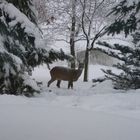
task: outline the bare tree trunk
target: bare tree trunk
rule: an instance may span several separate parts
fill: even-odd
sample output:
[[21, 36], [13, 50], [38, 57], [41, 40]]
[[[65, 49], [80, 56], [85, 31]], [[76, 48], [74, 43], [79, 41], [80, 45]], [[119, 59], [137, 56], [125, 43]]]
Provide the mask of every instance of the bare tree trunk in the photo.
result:
[[[71, 55], [75, 58], [75, 36], [76, 28], [75, 30], [76, 26], [76, 14], [75, 16], [76, 8], [76, 1], [78, 0], [72, 0], [72, 23], [71, 27], [70, 40], [70, 51]], [[71, 63], [71, 68], [75, 68], [75, 61], [74, 59]]]
[[89, 59], [89, 51], [87, 47], [85, 54], [85, 63], [84, 76], [84, 82], [87, 82], [88, 80], [88, 73]]
[[[75, 31], [75, 19], [73, 16], [72, 21], [71, 33], [70, 38], [70, 52], [73, 57], [75, 57], [75, 33], [74, 35]], [[71, 63], [71, 68], [75, 68], [75, 61], [74, 59]]]

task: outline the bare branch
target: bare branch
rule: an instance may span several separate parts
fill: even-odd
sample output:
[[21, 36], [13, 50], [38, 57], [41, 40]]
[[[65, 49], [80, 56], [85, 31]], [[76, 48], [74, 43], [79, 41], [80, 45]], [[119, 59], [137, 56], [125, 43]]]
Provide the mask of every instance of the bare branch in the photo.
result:
[[69, 44], [70, 42], [64, 39], [56, 39], [56, 41], [63, 41]]
[[102, 0], [96, 8], [98, 9], [104, 2], [106, 0]]
[[92, 47], [88, 50], [91, 51], [93, 49], [95, 41], [100, 37], [101, 37], [105, 34], [102, 33], [103, 29], [104, 31], [106, 27], [105, 25], [95, 36], [92, 41], [91, 46]]

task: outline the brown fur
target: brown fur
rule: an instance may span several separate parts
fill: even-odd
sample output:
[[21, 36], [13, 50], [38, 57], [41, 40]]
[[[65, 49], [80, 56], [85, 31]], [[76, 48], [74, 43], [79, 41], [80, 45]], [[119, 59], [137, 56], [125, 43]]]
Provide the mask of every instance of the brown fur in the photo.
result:
[[77, 81], [81, 74], [84, 66], [81, 62], [81, 64], [79, 64], [79, 68], [77, 69], [72, 69], [65, 67], [61, 67], [57, 66], [51, 69], [50, 73], [51, 77], [51, 78], [48, 83], [48, 88], [50, 85], [50, 84], [56, 80], [57, 80], [57, 87], [61, 88], [60, 87], [61, 80], [66, 81], [68, 81], [68, 88], [71, 88], [69, 87], [73, 88], [73, 81]]

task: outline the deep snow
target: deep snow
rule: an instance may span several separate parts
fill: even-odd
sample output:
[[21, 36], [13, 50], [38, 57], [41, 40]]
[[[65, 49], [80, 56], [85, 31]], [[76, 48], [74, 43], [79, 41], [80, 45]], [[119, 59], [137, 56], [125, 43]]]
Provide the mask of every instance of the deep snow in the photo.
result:
[[94, 78], [101, 77], [104, 75], [100, 69], [102, 67], [107, 68], [104, 66], [95, 65], [90, 67], [90, 81], [86, 83], [82, 82], [82, 75], [79, 80], [80, 81], [74, 83], [74, 89], [67, 90], [67, 82], [63, 82], [60, 89], [57, 88], [54, 83], [47, 89], [47, 82], [50, 77], [46, 65], [39, 68], [36, 68], [32, 76], [39, 81], [43, 81], [42, 89], [42, 93], [33, 98], [19, 97], [14, 96], [2, 95], [0, 97], [0, 140], [140, 140], [140, 134], [139, 132], [140, 128], [140, 90], [122, 91], [117, 91], [113, 89], [111, 81], [106, 81], [94, 87], [91, 81], [92, 77]]

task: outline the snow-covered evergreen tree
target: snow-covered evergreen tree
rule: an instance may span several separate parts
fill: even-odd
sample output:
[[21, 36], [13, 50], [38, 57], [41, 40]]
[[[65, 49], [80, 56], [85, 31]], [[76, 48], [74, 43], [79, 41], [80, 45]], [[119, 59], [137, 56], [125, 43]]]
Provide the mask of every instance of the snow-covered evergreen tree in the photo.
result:
[[11, 3], [18, 9], [27, 16], [30, 21], [32, 21], [32, 22], [37, 24], [36, 13], [37, 15], [35, 8], [34, 9], [34, 4], [33, 0], [5, 0], [9, 3]]
[[99, 44], [104, 46], [108, 47], [110, 51], [103, 51], [106, 53], [121, 60], [121, 62], [114, 66], [116, 67], [122, 71], [120, 74], [116, 74], [109, 70], [103, 72], [105, 72], [106, 73], [108, 78], [113, 80], [114, 86], [114, 88], [119, 89], [135, 89], [140, 88], [140, 1], [138, 0], [130, 0], [132, 1], [127, 0], [123, 0], [123, 1], [113, 8], [110, 14], [114, 14], [116, 17], [116, 18], [115, 22], [110, 25], [107, 29], [108, 34], [113, 34], [111, 35], [117, 34], [124, 33], [127, 38], [128, 35], [132, 36], [132, 45], [130, 46], [126, 46], [119, 44], [110, 45], [109, 43], [105, 42], [99, 42]]
[[16, 95], [23, 94], [28, 96], [32, 95], [34, 91], [39, 91], [39, 89], [35, 81], [30, 78], [30, 71], [36, 66], [44, 62], [46, 63], [50, 63], [55, 60], [59, 58], [59, 59], [63, 59], [67, 57], [63, 52], [56, 52], [52, 50], [47, 51], [44, 47], [44, 42], [43, 42], [41, 37], [42, 35], [40, 30], [37, 25], [37, 21], [36, 21], [34, 9], [32, 4], [32, 0], [23, 0], [25, 1], [17, 0], [4, 0], [0, 2], [0, 94], [12, 94]]

